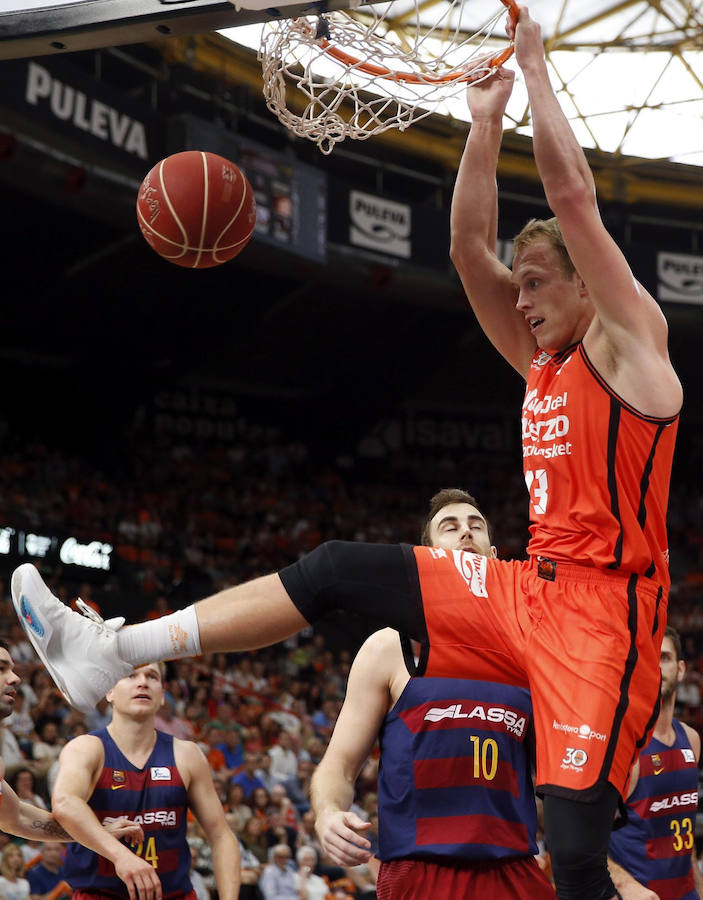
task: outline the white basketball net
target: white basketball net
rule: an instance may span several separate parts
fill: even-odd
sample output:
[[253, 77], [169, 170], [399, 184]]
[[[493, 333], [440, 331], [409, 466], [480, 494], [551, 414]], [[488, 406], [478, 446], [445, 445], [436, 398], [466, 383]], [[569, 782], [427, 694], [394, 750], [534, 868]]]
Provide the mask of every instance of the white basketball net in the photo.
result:
[[[362, 140], [394, 127], [401, 131], [434, 112], [438, 104], [465, 90], [467, 79], [475, 82], [489, 76], [500, 62], [500, 51], [512, 52], [502, 27], [507, 12], [503, 2], [473, 3], [468, 0], [451, 0], [432, 26], [420, 25], [420, 0], [413, 0], [414, 10], [403, 16], [403, 29], [391, 30], [388, 21], [395, 3], [389, 2], [360, 9], [268, 22], [264, 27], [258, 57], [263, 69], [264, 95], [268, 107], [293, 134], [313, 140], [324, 154], [330, 153], [335, 144], [347, 138]], [[490, 18], [479, 27], [467, 27], [468, 9], [490, 6]]]

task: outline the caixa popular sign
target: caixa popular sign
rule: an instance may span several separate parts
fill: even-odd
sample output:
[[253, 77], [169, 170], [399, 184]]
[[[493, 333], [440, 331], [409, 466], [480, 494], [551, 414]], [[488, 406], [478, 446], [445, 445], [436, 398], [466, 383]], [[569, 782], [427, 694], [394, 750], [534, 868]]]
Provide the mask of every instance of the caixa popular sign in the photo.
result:
[[74, 566], [89, 570], [96, 570], [106, 572], [111, 571], [113, 546], [109, 543], [97, 540], [85, 542], [72, 536], [66, 537], [36, 533], [4, 525], [0, 530], [0, 556], [26, 560], [28, 558]]

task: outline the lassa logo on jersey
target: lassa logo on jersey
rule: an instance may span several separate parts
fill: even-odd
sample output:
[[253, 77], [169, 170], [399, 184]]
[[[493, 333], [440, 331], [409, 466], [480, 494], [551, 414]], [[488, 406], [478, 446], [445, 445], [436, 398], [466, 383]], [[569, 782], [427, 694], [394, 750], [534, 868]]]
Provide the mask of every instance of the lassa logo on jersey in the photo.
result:
[[[173, 809], [163, 810], [151, 810], [141, 813], [137, 813], [131, 817], [131, 820], [137, 824], [144, 825], [157, 825], [165, 827], [176, 827], [178, 820], [177, 812]], [[116, 821], [122, 817], [115, 817], [107, 816], [102, 819], [103, 826], [108, 825]]]
[[522, 737], [527, 723], [526, 716], [519, 711], [499, 706], [490, 706], [480, 703], [476, 703], [472, 706], [467, 703], [466, 708], [463, 703], [456, 703], [445, 707], [431, 707], [424, 716], [424, 720], [435, 723], [448, 719], [467, 719], [469, 724], [477, 720], [504, 726], [506, 732]]
[[698, 794], [695, 790], [694, 792], [686, 792], [676, 795], [661, 798], [653, 801], [648, 809], [652, 813], [666, 812], [683, 808], [696, 810], [698, 803]]

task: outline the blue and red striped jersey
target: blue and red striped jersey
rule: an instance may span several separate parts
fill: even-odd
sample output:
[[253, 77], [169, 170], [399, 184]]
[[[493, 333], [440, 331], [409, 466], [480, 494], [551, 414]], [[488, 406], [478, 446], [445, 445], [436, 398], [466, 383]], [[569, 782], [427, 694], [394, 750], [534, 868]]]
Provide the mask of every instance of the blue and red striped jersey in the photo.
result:
[[[127, 760], [105, 728], [91, 733], [102, 741], [105, 753], [104, 766], [88, 803], [101, 823], [123, 815], [141, 824], [144, 832], [144, 842], [133, 850], [157, 870], [161, 883], [164, 898], [176, 898], [192, 892], [189, 876], [191, 857], [186, 838], [187, 816], [187, 792], [175, 763], [172, 736], [157, 731], [157, 739], [151, 755], [144, 767], [138, 769]], [[112, 863], [78, 843], [69, 843], [66, 852], [65, 878], [74, 889], [103, 893], [122, 898], [129, 898], [127, 886], [116, 874]]]
[[536, 853], [536, 809], [529, 761], [525, 741], [532, 714], [530, 695], [526, 689], [489, 682], [433, 677], [411, 678], [392, 710], [387, 714], [380, 734], [381, 756], [378, 789], [379, 829], [379, 857], [384, 861], [406, 857], [449, 857], [473, 860], [488, 860], [520, 857]]
[[674, 719], [675, 743], [669, 747], [654, 737], [641, 753], [639, 779], [627, 802], [628, 822], [612, 832], [609, 848], [610, 856], [644, 886], [655, 892], [663, 900], [699, 900], [693, 881], [691, 852], [695, 843], [695, 820], [698, 803], [698, 767], [693, 750], [681, 723]]

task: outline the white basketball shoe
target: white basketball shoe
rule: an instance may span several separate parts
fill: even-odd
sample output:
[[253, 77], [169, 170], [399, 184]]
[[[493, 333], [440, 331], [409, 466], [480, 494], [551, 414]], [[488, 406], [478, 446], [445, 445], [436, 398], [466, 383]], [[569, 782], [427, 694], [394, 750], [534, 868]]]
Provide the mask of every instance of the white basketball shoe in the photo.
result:
[[121, 617], [105, 621], [81, 600], [77, 601], [84, 615], [77, 613], [54, 596], [44, 583], [37, 569], [32, 564], [23, 564], [14, 571], [11, 582], [11, 591], [14, 608], [32, 645], [63, 695], [70, 704], [83, 713], [89, 713], [105, 695], [119, 680], [132, 672], [134, 667], [118, 657], [117, 632], [125, 620]]

